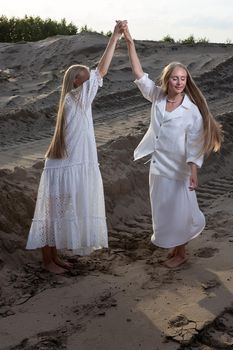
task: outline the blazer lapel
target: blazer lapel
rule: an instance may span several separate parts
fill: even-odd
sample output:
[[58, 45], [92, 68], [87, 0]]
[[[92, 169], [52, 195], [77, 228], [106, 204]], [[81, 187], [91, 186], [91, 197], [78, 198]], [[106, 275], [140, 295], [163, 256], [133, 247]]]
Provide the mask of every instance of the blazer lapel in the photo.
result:
[[[163, 96], [157, 103], [156, 106], [157, 110], [156, 113], [157, 111], [156, 115], [159, 112], [161, 115], [161, 119], [165, 118], [164, 117], [165, 110], [166, 104], [166, 97]], [[156, 117], [159, 119], [159, 116]]]
[[[183, 100], [182, 104], [178, 107], [172, 112], [165, 114], [167, 115], [162, 114], [164, 115], [163, 121], [166, 122], [172, 119], [183, 117], [184, 112], [188, 109], [190, 108], [192, 103], [187, 95], [185, 95]], [[166, 98], [165, 100], [165, 104], [166, 106]], [[165, 112], [165, 107], [164, 108], [164, 114]]]

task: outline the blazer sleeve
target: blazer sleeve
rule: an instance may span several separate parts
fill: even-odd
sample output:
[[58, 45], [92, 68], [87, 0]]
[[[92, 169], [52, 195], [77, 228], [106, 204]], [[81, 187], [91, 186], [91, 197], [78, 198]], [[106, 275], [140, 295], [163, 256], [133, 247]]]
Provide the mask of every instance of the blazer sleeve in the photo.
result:
[[150, 79], [147, 73], [143, 73], [145, 74], [139, 79], [137, 79], [133, 82], [137, 85], [141, 92], [144, 97], [151, 102], [155, 101], [158, 97], [160, 93], [161, 89]]
[[204, 157], [201, 153], [201, 152], [203, 145], [203, 119], [197, 107], [196, 106], [193, 116], [193, 122], [188, 129], [187, 133], [186, 144], [186, 162], [189, 163], [191, 162], [196, 164], [199, 168], [202, 166]]

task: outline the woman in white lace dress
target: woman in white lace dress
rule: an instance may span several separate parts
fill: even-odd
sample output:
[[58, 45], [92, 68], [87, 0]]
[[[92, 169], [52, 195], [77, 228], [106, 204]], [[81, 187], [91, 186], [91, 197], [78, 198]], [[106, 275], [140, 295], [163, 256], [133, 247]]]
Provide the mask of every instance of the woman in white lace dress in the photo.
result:
[[222, 135], [220, 127], [211, 114], [205, 99], [193, 80], [187, 68], [182, 63], [174, 62], [167, 65], [162, 72], [159, 86], [144, 73], [137, 55], [134, 42], [126, 25], [124, 32], [132, 68], [135, 78], [135, 82], [141, 91], [144, 97], [152, 103], [150, 126], [134, 153], [135, 160], [151, 154], [150, 175], [149, 181], [153, 228], [152, 243], [162, 248], [171, 248], [165, 265], [171, 268], [179, 266], [187, 260], [186, 245], [189, 241], [200, 234], [205, 226], [205, 218], [199, 208], [195, 192], [198, 182], [197, 169], [202, 166], [204, 155], [220, 149]]
[[108, 242], [103, 187], [98, 161], [92, 117], [92, 102], [97, 92], [98, 87], [102, 86], [102, 78], [107, 72], [112, 59], [117, 42], [120, 37], [126, 21], [118, 21], [104, 53], [96, 69], [89, 71], [88, 67], [81, 65], [74, 65], [68, 68], [64, 76], [55, 131], [52, 141], [46, 154], [45, 166], [41, 177], [35, 211], [26, 248], [31, 249], [42, 248], [42, 253], [44, 266], [49, 272], [62, 273], [71, 266], [57, 255], [57, 249], [69, 249], [80, 255], [90, 254], [93, 250], [108, 246]]

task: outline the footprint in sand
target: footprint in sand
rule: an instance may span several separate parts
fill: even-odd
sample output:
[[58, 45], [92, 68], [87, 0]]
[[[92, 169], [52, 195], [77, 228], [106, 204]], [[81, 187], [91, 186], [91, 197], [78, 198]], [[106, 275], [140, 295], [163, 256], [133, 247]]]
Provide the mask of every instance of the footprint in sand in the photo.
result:
[[204, 291], [211, 290], [209, 289], [215, 288], [220, 286], [220, 282], [214, 279], [212, 280], [210, 280], [204, 283], [202, 283], [202, 287]]
[[2, 269], [4, 265], [4, 262], [1, 258], [0, 260], [0, 271]]
[[179, 327], [187, 325], [190, 322], [187, 317], [181, 314], [179, 315], [178, 315], [173, 318], [169, 321], [169, 326], [172, 327]]
[[198, 257], [204, 258], [208, 258], [212, 257], [217, 253], [219, 252], [219, 249], [210, 247], [205, 247], [201, 248], [196, 251], [194, 255]]
[[25, 339], [20, 343], [14, 347], [10, 348], [11, 350], [24, 349], [42, 349], [46, 350], [48, 349], [55, 350], [66, 349], [66, 336], [67, 330], [63, 329], [63, 330], [40, 333], [31, 338], [27, 338]]

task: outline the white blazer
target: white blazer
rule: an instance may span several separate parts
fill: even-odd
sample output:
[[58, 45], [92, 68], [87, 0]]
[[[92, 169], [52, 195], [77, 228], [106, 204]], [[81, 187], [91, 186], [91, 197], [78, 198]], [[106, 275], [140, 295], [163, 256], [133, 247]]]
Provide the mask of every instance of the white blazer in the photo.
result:
[[152, 154], [150, 171], [170, 178], [179, 179], [183, 179], [190, 175], [190, 167], [187, 163], [192, 162], [201, 168], [203, 161], [203, 157], [200, 153], [202, 145], [203, 127], [203, 119], [197, 106], [185, 94], [182, 104], [172, 112], [165, 112], [166, 102], [166, 97], [161, 90], [148, 76], [145, 72], [143, 77], [135, 81], [145, 98], [152, 102], [151, 115], [151, 119], [149, 127], [146, 133], [138, 146], [134, 152], [134, 159], [137, 160], [147, 155]]

